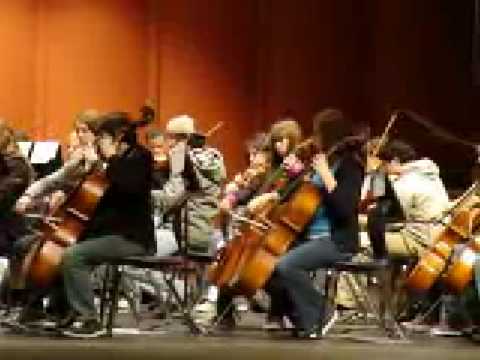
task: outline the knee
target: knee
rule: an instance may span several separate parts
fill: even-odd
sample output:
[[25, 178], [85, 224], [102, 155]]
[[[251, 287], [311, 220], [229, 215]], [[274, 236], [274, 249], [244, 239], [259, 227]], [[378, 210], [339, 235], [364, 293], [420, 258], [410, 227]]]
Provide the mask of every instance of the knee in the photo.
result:
[[75, 267], [81, 266], [84, 262], [81, 256], [76, 252], [74, 247], [68, 247], [63, 254], [61, 266], [63, 270]]
[[283, 259], [281, 259], [277, 264], [275, 268], [275, 272], [281, 277], [285, 277], [285, 275], [288, 275], [292, 270], [292, 268], [288, 262]]

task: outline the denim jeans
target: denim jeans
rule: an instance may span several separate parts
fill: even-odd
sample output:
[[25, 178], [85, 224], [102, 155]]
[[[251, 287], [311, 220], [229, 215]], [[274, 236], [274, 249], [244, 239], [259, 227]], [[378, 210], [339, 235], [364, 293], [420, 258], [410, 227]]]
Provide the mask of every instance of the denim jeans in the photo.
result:
[[89, 238], [67, 249], [63, 256], [62, 265], [62, 270], [65, 292], [70, 306], [84, 319], [93, 319], [97, 317], [94, 301], [94, 296], [90, 273], [93, 267], [101, 264], [109, 260], [130, 256], [146, 254], [146, 248], [140, 244], [130, 241], [123, 237], [118, 235], [106, 235], [96, 238]]
[[276, 287], [282, 287], [286, 293], [292, 306], [291, 312], [294, 317], [292, 319], [298, 329], [309, 329], [323, 322], [325, 301], [324, 296], [317, 291], [314, 286], [309, 275], [310, 272], [323, 268], [327, 268], [334, 264], [335, 262], [349, 260], [352, 255], [341, 252], [328, 236], [309, 240], [301, 244], [290, 251], [280, 259], [276, 266], [273, 278], [270, 280], [276, 283]]

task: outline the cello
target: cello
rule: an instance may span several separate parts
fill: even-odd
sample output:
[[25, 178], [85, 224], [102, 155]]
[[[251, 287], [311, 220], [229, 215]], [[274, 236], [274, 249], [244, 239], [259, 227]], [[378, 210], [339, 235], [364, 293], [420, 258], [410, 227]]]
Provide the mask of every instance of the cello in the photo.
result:
[[[95, 166], [83, 179], [62, 205], [55, 209], [49, 218], [56, 221], [44, 220], [38, 231], [40, 237], [24, 261], [23, 271], [31, 282], [37, 286], [44, 287], [51, 285], [58, 273], [65, 250], [76, 243], [81, 237], [95, 213], [98, 204], [109, 187], [109, 182], [103, 169]], [[125, 135], [139, 126], [144, 126], [153, 120], [154, 111], [151, 107], [145, 106], [141, 109], [143, 119], [132, 122], [130, 128], [125, 130]]]
[[[270, 227], [266, 224], [268, 215], [275, 205], [270, 202], [266, 206], [256, 213], [252, 214], [251, 218], [242, 217], [230, 212], [231, 216], [243, 222], [239, 230], [239, 235], [236, 236], [217, 252], [215, 262], [209, 266], [207, 273], [207, 279], [212, 283], [219, 287], [228, 287], [233, 288], [238, 280], [239, 271], [254, 252], [260, 251], [260, 247]], [[272, 236], [269, 241], [264, 244], [271, 249], [260, 258], [264, 260], [262, 267], [264, 272], [268, 272], [273, 271], [272, 262], [268, 257], [271, 252], [282, 253], [281, 249], [287, 246], [293, 236], [288, 230], [281, 227], [277, 227], [278, 237], [274, 242]], [[281, 166], [277, 168], [256, 193], [258, 195], [265, 191], [270, 190], [275, 186], [283, 185], [281, 178], [284, 170]], [[298, 156], [302, 152], [306, 152], [305, 148], [313, 144], [310, 138], [295, 148], [292, 153]], [[244, 287], [243, 292], [251, 292], [247, 288], [259, 288], [262, 284], [257, 284], [253, 286]]]
[[478, 242], [473, 239], [467, 244], [467, 252], [456, 261], [452, 263], [453, 257], [454, 247], [458, 244], [464, 243], [470, 239], [472, 234], [480, 228], [480, 209], [478, 206], [479, 201], [476, 195], [480, 188], [480, 182], [477, 181], [466, 191], [456, 203], [453, 208], [449, 211], [451, 218], [445, 225], [444, 229], [436, 238], [432, 246], [420, 259], [416, 266], [410, 273], [406, 282], [407, 287], [412, 290], [422, 292], [429, 290], [439, 277], [451, 290], [457, 291], [461, 291], [466, 285], [471, 278], [473, 263], [475, 257], [473, 252], [477, 250]]

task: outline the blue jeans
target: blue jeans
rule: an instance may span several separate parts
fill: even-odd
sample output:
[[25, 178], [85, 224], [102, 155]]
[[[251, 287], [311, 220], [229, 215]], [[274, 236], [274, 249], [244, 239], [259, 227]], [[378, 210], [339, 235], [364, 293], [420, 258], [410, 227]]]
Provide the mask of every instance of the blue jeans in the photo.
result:
[[292, 306], [291, 313], [295, 317], [292, 319], [298, 329], [309, 329], [320, 324], [323, 320], [325, 302], [324, 295], [320, 294], [315, 288], [310, 278], [309, 273], [322, 268], [328, 268], [338, 261], [345, 261], [350, 259], [352, 255], [341, 252], [329, 237], [323, 237], [308, 240], [291, 250], [279, 260], [276, 266], [274, 276], [271, 280], [276, 283], [276, 287], [280, 286], [285, 291]]
[[112, 259], [118, 259], [124, 257], [138, 255], [142, 255], [146, 253], [145, 247], [140, 244], [130, 241], [119, 235], [107, 235], [96, 238], [87, 239], [68, 248], [64, 254], [62, 262], [62, 269], [65, 292], [70, 306], [84, 319], [95, 319], [97, 315], [94, 303], [94, 294], [92, 286], [90, 274], [93, 267]]

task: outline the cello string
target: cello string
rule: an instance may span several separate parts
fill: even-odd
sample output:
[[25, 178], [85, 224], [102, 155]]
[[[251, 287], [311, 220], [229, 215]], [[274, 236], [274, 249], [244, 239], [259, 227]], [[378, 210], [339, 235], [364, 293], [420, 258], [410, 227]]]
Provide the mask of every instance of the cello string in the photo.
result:
[[239, 215], [234, 212], [230, 210], [229, 209], [228, 213], [233, 219], [246, 223], [247, 223], [260, 229], [265, 231], [269, 229], [269, 227], [259, 222], [255, 221], [243, 216]]

